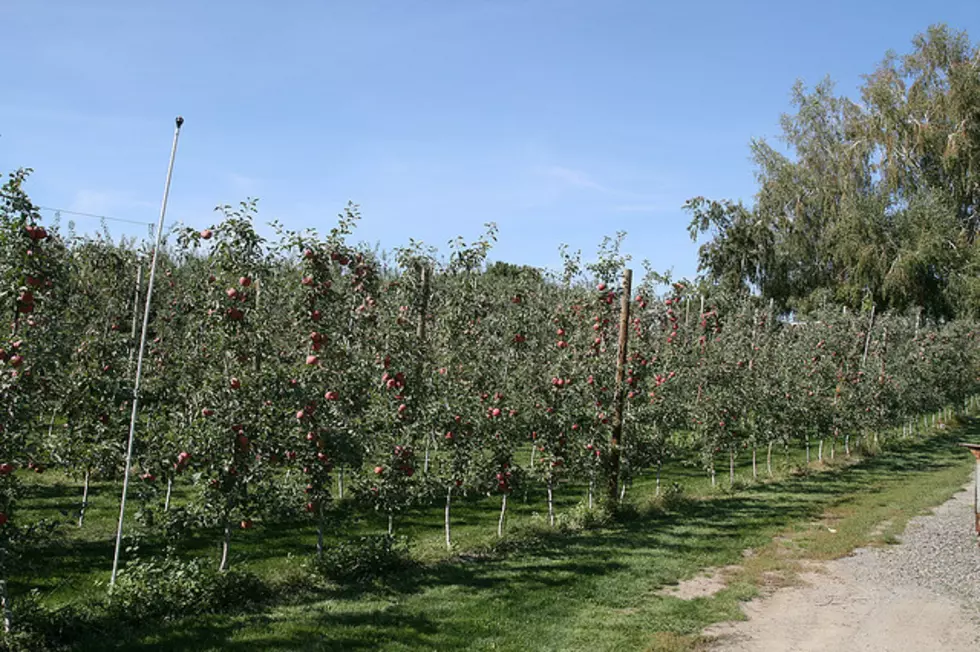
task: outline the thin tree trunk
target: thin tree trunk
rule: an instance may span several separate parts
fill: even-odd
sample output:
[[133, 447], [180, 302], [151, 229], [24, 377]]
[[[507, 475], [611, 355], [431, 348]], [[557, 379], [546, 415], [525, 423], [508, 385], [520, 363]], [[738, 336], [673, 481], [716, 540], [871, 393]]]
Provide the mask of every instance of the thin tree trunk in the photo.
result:
[[228, 569], [230, 549], [231, 533], [231, 527], [230, 523], [226, 518], [224, 528], [224, 532], [222, 546], [222, 553], [219, 568], [219, 572], [224, 572]]
[[830, 455], [830, 459], [833, 460], [835, 459], [836, 440], [836, 433], [831, 442]]
[[388, 535], [392, 535], [393, 533], [393, 513], [389, 511], [388, 516], [388, 522], [387, 531]]
[[80, 529], [83, 525], [88, 502], [89, 489], [90, 481], [90, 470], [86, 469], [84, 477], [82, 502], [79, 515], [78, 526]]
[[729, 472], [730, 470], [729, 479], [729, 485], [730, 489], [734, 484], [735, 474], [735, 454], [734, 449], [730, 449]]
[[758, 480], [757, 462], [757, 449], [755, 445], [753, 445], [752, 452], [752, 460], [753, 480], [756, 481]]
[[623, 482], [620, 487], [619, 494], [619, 500], [620, 504], [624, 500], [627, 487], [627, 483]]
[[770, 441], [768, 445], [767, 452], [767, 473], [769, 477], [773, 477], [772, 462], [772, 451], [774, 442]]
[[824, 439], [822, 437], [819, 442], [818, 451], [818, 461], [822, 462], [823, 458]]
[[430, 466], [430, 447], [432, 439], [431, 434], [425, 438], [426, 440], [424, 458], [423, 474], [428, 474]]
[[10, 601], [8, 594], [7, 582], [6, 578], [0, 577], [0, 611], [2, 611], [3, 631], [6, 635], [11, 633], [13, 617]]
[[553, 498], [553, 483], [551, 478], [549, 476], [547, 484], [547, 500], [549, 519], [549, 523], [551, 527], [554, 527], [555, 522]]
[[164, 511], [167, 512], [170, 510], [172, 494], [173, 482], [173, 477], [168, 477], [167, 483], [167, 487], [165, 499]]
[[716, 488], [716, 474], [713, 459], [709, 471], [710, 481], [712, 488]]
[[507, 495], [505, 492], [502, 496], [500, 515], [499, 514], [497, 533], [498, 538], [503, 537], [503, 531], [507, 506]]
[[806, 462], [806, 464], [809, 465], [811, 460], [810, 451], [810, 441], [809, 436], [807, 433], [805, 436]]
[[322, 557], [324, 549], [324, 527], [323, 520], [322, 516], [318, 521], [317, 530], [317, 538], [316, 551], [318, 557]]
[[450, 520], [451, 506], [452, 486], [450, 485], [447, 494], [445, 508], [445, 539], [447, 550], [452, 550], [451, 533], [451, 525]]
[[344, 487], [345, 471], [343, 466], [341, 466], [338, 473], [338, 498], [342, 500], [344, 497]]
[[537, 448], [532, 439], [532, 447], [530, 457], [530, 461], [529, 466], [533, 468], [534, 464], [536, 448]]
[[849, 433], [847, 433], [846, 432], [844, 441], [845, 445], [845, 455], [846, 457], [850, 457], [851, 451], [850, 452], [849, 437]]
[[661, 495], [661, 480], [662, 462], [658, 461], [656, 472], [656, 495], [659, 496]]
[[594, 478], [590, 477], [589, 485], [588, 490], [588, 508], [591, 510], [593, 507], [594, 482]]

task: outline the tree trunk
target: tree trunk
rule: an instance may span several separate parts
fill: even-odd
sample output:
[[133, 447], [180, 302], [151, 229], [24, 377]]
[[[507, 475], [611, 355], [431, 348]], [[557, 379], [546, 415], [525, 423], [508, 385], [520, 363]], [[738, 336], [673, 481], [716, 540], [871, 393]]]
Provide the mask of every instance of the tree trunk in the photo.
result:
[[431, 434], [425, 438], [426, 440], [424, 458], [423, 474], [428, 474], [430, 466], [430, 447], [432, 439]]
[[619, 500], [620, 504], [624, 500], [627, 487], [627, 483], [623, 482], [620, 487], [619, 496]]
[[231, 534], [231, 527], [230, 523], [226, 518], [224, 528], [224, 532], [222, 546], [222, 552], [219, 567], [219, 572], [224, 572], [228, 569], [229, 561]]
[[549, 523], [551, 527], [554, 527], [555, 522], [553, 498], [553, 483], [551, 478], [549, 476], [547, 484], [547, 503], [548, 507]]
[[0, 612], [2, 612], [3, 630], [4, 634], [10, 634], [12, 627], [13, 618], [10, 600], [8, 594], [7, 582], [6, 578], [0, 577]]
[[849, 433], [847, 433], [844, 440], [845, 444], [845, 455], [846, 457], [850, 457], [849, 435]]
[[716, 474], [713, 459], [709, 471], [710, 481], [712, 488], [716, 488]]
[[753, 445], [752, 452], [752, 463], [753, 477], [753, 481], [758, 481], [757, 460], [757, 450], [755, 445]]
[[173, 477], [168, 477], [167, 483], [167, 487], [165, 499], [164, 511], [168, 512], [170, 509], [172, 495], [173, 481]]
[[451, 506], [452, 486], [450, 485], [447, 494], [445, 508], [445, 539], [447, 550], [452, 550], [451, 533], [451, 527], [450, 518]]
[[318, 558], [322, 558], [323, 553], [324, 549], [324, 528], [323, 517], [321, 516], [318, 521], [317, 530], [317, 539], [316, 550]]
[[90, 470], [87, 469], [84, 476], [83, 493], [81, 507], [79, 515], [78, 526], [80, 529], [83, 525], [88, 502], [90, 479]]
[[342, 500], [344, 497], [344, 487], [345, 471], [343, 466], [341, 466], [338, 473], [338, 498]]
[[659, 496], [661, 495], [661, 479], [662, 463], [658, 461], [656, 472], [656, 495]]
[[730, 449], [729, 472], [730, 470], [729, 479], [729, 488], [733, 487], [734, 483], [735, 475], [735, 454], [734, 449]]
[[807, 433], [805, 436], [806, 462], [806, 464], [809, 465], [811, 460], [810, 451], [810, 441], [809, 436]]
[[503, 530], [505, 521], [505, 517], [507, 506], [507, 495], [505, 492], [502, 496], [500, 515], [499, 514], [497, 533], [498, 538], [503, 537]]
[[589, 485], [588, 490], [588, 508], [591, 510], [593, 507], [594, 480], [594, 477], [590, 477]]
[[822, 437], [819, 442], [818, 451], [818, 461], [822, 462], [823, 458], [824, 439]]
[[832, 438], [831, 442], [830, 455], [830, 459], [833, 460], [835, 459], [836, 439], [836, 435]]
[[393, 535], [393, 512], [389, 511], [388, 515], [388, 519], [387, 534], [389, 535]]
[[772, 451], [774, 442], [770, 441], [768, 445], [767, 452], [767, 473], [769, 477], [773, 477], [772, 462]]

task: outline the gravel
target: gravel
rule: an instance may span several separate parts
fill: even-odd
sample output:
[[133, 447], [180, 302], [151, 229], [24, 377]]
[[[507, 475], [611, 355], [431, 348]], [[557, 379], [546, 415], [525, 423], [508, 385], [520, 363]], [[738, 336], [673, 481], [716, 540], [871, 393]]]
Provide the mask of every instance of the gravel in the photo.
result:
[[974, 530], [974, 486], [972, 480], [963, 490], [930, 514], [913, 518], [900, 538], [900, 544], [889, 547], [859, 550], [853, 556], [840, 560], [841, 566], [851, 572], [857, 580], [872, 584], [885, 584], [907, 587], [920, 587], [963, 603], [964, 607], [980, 612], [980, 549]]

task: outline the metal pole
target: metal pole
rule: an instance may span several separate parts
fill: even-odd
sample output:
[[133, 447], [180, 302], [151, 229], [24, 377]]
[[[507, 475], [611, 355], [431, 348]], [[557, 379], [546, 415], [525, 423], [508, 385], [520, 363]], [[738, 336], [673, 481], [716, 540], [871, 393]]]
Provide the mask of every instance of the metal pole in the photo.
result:
[[110, 584], [110, 591], [114, 585], [117, 576], [129, 479], [131, 468], [135, 428], [138, 411], [140, 382], [149, 320], [157, 259], [160, 248], [168, 198], [180, 130], [184, 120], [179, 115], [175, 121], [175, 129], [159, 219], [157, 226], [156, 240], [152, 255], [146, 299], [133, 393], [133, 401], [128, 439], [124, 476]]

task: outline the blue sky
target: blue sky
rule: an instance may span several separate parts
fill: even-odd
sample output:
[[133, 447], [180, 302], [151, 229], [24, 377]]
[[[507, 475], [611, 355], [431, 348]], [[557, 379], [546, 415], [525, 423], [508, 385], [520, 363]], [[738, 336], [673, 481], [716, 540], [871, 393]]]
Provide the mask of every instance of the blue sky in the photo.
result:
[[[263, 216], [296, 228], [316, 226], [326, 230], [348, 199], [360, 204], [364, 216], [358, 238], [390, 248], [418, 239], [441, 247], [457, 234], [472, 239], [492, 220], [501, 228], [493, 259], [555, 267], [559, 243], [582, 249], [588, 259], [604, 234], [627, 231], [626, 252], [682, 276], [696, 272], [696, 247], [686, 235], [687, 216], [679, 207], [692, 195], [751, 200], [755, 183], [746, 145], [751, 137], [774, 137], [794, 79], [815, 83], [828, 73], [849, 94], [889, 49], [906, 52], [912, 37], [932, 23], [945, 22], [980, 39], [980, 15], [975, 0], [850, 2], [702, 2], [511, 0], [188, 1], [8, 0], [0, 1], [0, 52], [8, 67], [0, 97], [0, 169], [34, 167], [29, 189], [37, 204], [149, 222], [156, 220], [175, 114], [185, 117], [167, 220], [201, 227], [214, 221], [213, 206], [257, 196]], [[112, 223], [113, 234], [146, 234], [146, 228]], [[75, 217], [79, 230], [94, 230], [97, 221]]]

